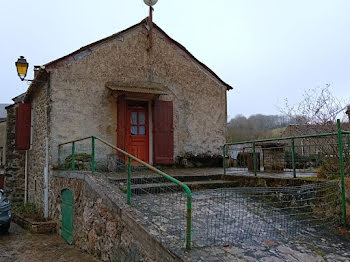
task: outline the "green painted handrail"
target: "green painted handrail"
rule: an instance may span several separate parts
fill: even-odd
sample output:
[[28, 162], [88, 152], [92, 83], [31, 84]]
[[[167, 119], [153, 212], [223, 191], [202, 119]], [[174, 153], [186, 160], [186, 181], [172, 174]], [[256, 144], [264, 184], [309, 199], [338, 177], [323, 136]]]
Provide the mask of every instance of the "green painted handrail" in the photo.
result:
[[[92, 160], [92, 171], [95, 171], [95, 158], [94, 160], [95, 152], [95, 141], [98, 140], [104, 144], [124, 155], [128, 158], [128, 171], [127, 192], [127, 203], [130, 204], [131, 188], [131, 160], [133, 160], [148, 168], [150, 170], [162, 176], [168, 180], [182, 187], [186, 193], [187, 197], [187, 205], [186, 228], [186, 248], [191, 250], [192, 215], [192, 193], [190, 189], [187, 185], [176, 179], [145, 162], [130, 154], [125, 151], [102, 139], [96, 136], [91, 136], [82, 138], [59, 144], [59, 147], [70, 143], [74, 144], [78, 141], [86, 140], [92, 138], [92, 147], [93, 145], [92, 151], [93, 155]], [[74, 159], [74, 156], [71, 157]]]

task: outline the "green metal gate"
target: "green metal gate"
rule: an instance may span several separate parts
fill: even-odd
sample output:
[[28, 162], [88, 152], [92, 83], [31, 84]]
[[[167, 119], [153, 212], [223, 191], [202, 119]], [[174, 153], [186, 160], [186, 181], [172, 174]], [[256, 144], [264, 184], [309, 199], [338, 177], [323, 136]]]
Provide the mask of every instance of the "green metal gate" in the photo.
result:
[[74, 199], [73, 194], [69, 189], [65, 189], [63, 190], [62, 191], [62, 202], [61, 209], [62, 219], [61, 236], [70, 244], [72, 244], [73, 236], [73, 215]]

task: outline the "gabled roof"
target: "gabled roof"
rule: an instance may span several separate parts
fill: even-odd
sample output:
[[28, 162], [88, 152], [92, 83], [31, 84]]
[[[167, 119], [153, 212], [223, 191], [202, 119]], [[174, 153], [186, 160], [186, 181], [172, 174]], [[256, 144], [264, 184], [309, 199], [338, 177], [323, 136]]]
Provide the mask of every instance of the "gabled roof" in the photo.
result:
[[[145, 26], [147, 29], [147, 24], [148, 18], [144, 18], [141, 22], [130, 27], [117, 33], [105, 38], [85, 46], [67, 55], [50, 62], [44, 65], [47, 69], [54, 68], [58, 66], [59, 66], [60, 62], [64, 62], [64, 60], [74, 59], [74, 56], [86, 50], [88, 51], [90, 47], [91, 48], [105, 42], [116, 38], [124, 33], [133, 29], [140, 26]], [[153, 28], [157, 30], [162, 34], [171, 42], [186, 53], [192, 60], [198, 64], [203, 68], [216, 79], [227, 88], [227, 90], [233, 89], [233, 88], [222, 80], [208, 67], [197, 59], [183, 46], [168, 35], [159, 27], [154, 23], [153, 24]]]

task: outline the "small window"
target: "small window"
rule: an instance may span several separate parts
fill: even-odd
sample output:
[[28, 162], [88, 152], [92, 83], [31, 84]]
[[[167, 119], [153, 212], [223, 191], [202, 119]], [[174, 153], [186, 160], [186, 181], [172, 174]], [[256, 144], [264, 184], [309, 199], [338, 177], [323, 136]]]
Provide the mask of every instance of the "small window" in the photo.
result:
[[132, 112], [131, 115], [131, 124], [135, 124], [134, 125], [136, 124], [137, 126], [137, 112]]
[[139, 126], [139, 135], [145, 135], [146, 133], [145, 126]]
[[131, 134], [133, 135], [137, 135], [138, 134], [138, 130], [137, 126], [131, 126]]
[[144, 123], [145, 125], [145, 112], [139, 112], [139, 124], [143, 125]]

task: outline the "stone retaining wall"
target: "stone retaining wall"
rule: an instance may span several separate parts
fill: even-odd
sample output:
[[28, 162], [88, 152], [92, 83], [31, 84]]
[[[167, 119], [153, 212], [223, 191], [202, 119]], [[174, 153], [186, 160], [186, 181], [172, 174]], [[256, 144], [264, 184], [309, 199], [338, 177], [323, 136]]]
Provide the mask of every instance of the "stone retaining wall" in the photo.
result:
[[145, 229], [137, 223], [128, 211], [130, 207], [125, 204], [125, 199], [121, 199], [121, 194], [108, 186], [102, 179], [88, 172], [73, 172], [53, 171], [52, 184], [50, 199], [50, 217], [57, 220], [60, 228], [61, 214], [61, 191], [66, 188], [71, 190], [74, 196], [74, 212], [73, 225], [74, 229], [73, 238], [73, 244], [105, 261], [182, 261], [169, 251], [147, 233]]

